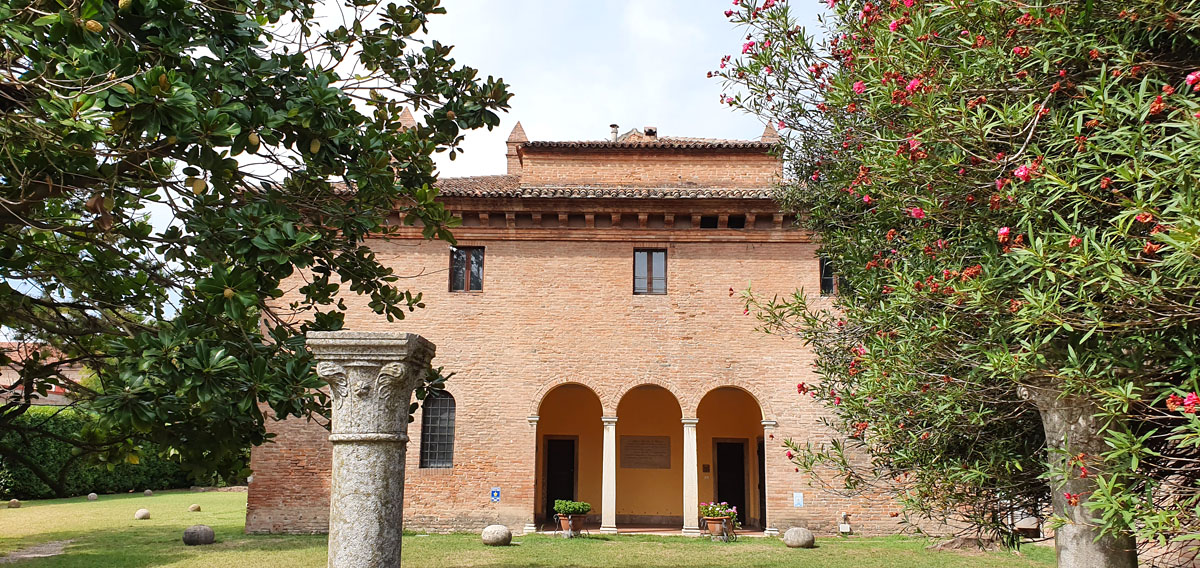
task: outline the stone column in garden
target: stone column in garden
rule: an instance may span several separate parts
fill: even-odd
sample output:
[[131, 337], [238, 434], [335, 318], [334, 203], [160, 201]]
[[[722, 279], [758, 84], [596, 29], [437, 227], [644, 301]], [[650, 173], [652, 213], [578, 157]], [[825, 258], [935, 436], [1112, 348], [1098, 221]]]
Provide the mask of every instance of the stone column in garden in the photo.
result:
[[402, 513], [409, 402], [413, 391], [421, 382], [435, 351], [434, 344], [417, 335], [404, 332], [308, 332], [307, 345], [318, 361], [317, 374], [329, 384], [332, 397], [332, 426], [329, 438], [333, 446], [333, 467], [331, 484], [328, 568], [390, 568], [399, 566], [401, 557]]
[[697, 430], [698, 418], [683, 418], [683, 501], [683, 527], [682, 531], [684, 535], [699, 535], [698, 469], [697, 464]]
[[616, 417], [602, 417], [603, 427], [603, 459], [602, 482], [602, 502], [601, 507], [602, 519], [600, 533], [614, 534], [618, 532], [616, 526], [616, 476], [617, 464]]

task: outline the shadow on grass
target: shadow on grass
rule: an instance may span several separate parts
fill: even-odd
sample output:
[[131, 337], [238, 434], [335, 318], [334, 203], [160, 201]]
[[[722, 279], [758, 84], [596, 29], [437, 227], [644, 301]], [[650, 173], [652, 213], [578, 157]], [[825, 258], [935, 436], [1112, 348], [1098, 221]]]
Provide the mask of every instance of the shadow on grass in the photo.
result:
[[45, 533], [39, 534], [37, 540], [43, 542], [73, 539], [62, 555], [21, 560], [19, 566], [67, 568], [147, 568], [166, 565], [192, 558], [228, 556], [232, 561], [224, 564], [231, 567], [247, 565], [238, 562], [237, 558], [268, 558], [277, 553], [310, 551], [324, 560], [326, 539], [325, 535], [303, 535], [249, 536], [239, 532], [223, 531], [218, 528], [216, 543], [203, 546], [187, 546], [182, 543], [182, 527], [148, 527], [144, 528], [123, 528], [83, 533], [77, 531]]

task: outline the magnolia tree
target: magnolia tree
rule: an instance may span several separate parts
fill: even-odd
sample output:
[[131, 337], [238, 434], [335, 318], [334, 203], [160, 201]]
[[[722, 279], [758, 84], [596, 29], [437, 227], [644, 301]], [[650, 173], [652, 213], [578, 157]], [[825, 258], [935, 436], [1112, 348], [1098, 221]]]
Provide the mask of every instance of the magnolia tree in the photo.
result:
[[1187, 2], [1046, 2], [893, 0], [889, 2], [829, 0], [824, 36], [814, 38], [796, 23], [801, 7], [773, 0], [742, 0], [725, 14], [748, 33], [739, 56], [726, 57], [714, 72], [729, 88], [722, 100], [778, 125], [788, 174], [779, 199], [817, 233], [840, 278], [834, 310], [818, 309], [802, 292], [786, 298], [746, 297], [769, 332], [798, 334], [816, 350], [819, 385], [798, 385], [799, 393], [826, 403], [843, 441], [826, 446], [790, 445], [796, 466], [854, 490], [882, 483], [894, 488], [912, 516], [961, 523], [1015, 543], [1013, 517], [1048, 517], [1056, 538], [1060, 566], [1135, 566], [1135, 545], [1176, 553], [1198, 534], [1200, 338], [1200, 6]]
[[[364, 237], [388, 232], [387, 217], [394, 209], [423, 226], [427, 237], [449, 238], [450, 214], [435, 201], [433, 153], [447, 151], [454, 158], [465, 130], [495, 126], [510, 97], [506, 85], [452, 60], [450, 47], [428, 38], [429, 16], [444, 12], [436, 0], [384, 5], [368, 0], [323, 3], [316, 0], [17, 0], [0, 5], [0, 321], [7, 333], [45, 346], [44, 354], [21, 357], [20, 376], [0, 407], [0, 429], [14, 445], [27, 436], [41, 435], [36, 423], [18, 420], [37, 395], [64, 385], [80, 403], [101, 413], [100, 427], [71, 438], [81, 455], [118, 460], [143, 440], [154, 441], [200, 472], [237, 473], [248, 446], [266, 441], [262, 404], [278, 417], [324, 415], [328, 404], [303, 343], [305, 330], [337, 330], [343, 322], [340, 293], [369, 295], [371, 308], [390, 321], [421, 305], [420, 295], [397, 288], [397, 276], [364, 245]], [[300, 287], [283, 300], [283, 280], [302, 276]], [[77, 382], [63, 370], [82, 366], [93, 380]], [[0, 446], [0, 455], [19, 460], [18, 447]], [[54, 477], [26, 463], [52, 487]], [[16, 356], [0, 354], [6, 365]]]

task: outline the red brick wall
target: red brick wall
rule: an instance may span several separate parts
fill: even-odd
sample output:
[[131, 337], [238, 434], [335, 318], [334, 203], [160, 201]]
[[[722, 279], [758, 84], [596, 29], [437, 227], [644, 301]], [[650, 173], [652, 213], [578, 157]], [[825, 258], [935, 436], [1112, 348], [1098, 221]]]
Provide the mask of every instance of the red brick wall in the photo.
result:
[[[721, 386], [740, 386], [761, 401], [766, 418], [779, 421], [774, 440], [767, 440], [768, 517], [773, 527], [805, 526], [830, 533], [840, 511], [850, 512], [856, 532], [895, 533], [894, 505], [884, 499], [845, 499], [817, 490], [789, 464], [780, 445], [785, 438], [820, 444], [830, 436], [819, 424], [823, 409], [795, 391], [798, 381], [815, 382], [811, 354], [798, 342], [756, 333], [754, 316], [744, 316], [740, 300], [728, 292], [752, 286], [759, 294], [784, 294], [801, 287], [814, 293], [820, 288], [815, 244], [803, 242], [723, 242], [716, 236], [710, 242], [624, 242], [479, 239], [459, 244], [486, 246], [484, 289], [481, 293], [448, 293], [448, 244], [397, 239], [372, 243], [381, 261], [408, 278], [401, 284], [424, 294], [425, 307], [401, 322], [389, 323], [367, 310], [363, 298], [349, 298], [348, 330], [402, 330], [421, 334], [438, 345], [435, 363], [457, 373], [448, 385], [458, 404], [454, 467], [445, 471], [418, 469], [420, 415], [411, 426], [404, 512], [410, 529], [477, 529], [498, 522], [517, 529], [533, 519], [535, 483], [535, 431], [526, 418], [538, 412], [538, 402], [555, 385], [570, 382], [585, 384], [600, 396], [605, 415], [615, 415], [621, 394], [638, 384], [661, 384], [676, 396], [685, 417], [692, 417], [703, 394]], [[247, 532], [306, 532], [325, 529], [327, 518], [329, 447], [319, 426], [291, 421], [270, 425], [277, 441], [253, 451]], [[668, 295], [632, 295], [633, 248], [668, 248]], [[805, 508], [792, 508], [792, 492], [805, 492]], [[490, 503], [489, 488], [502, 487], [502, 501]]]
[[523, 184], [532, 186], [549, 185], [610, 185], [640, 187], [675, 187], [698, 186], [725, 188], [757, 188], [768, 187], [777, 180], [780, 172], [780, 161], [764, 152], [650, 149], [611, 150], [605, 149], [561, 151], [556, 149], [524, 148], [520, 168]]

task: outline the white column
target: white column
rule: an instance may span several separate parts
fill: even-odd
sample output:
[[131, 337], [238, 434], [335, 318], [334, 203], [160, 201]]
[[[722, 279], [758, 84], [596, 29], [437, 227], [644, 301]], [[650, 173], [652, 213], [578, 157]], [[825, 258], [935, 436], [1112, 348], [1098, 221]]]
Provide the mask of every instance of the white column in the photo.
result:
[[617, 417], [602, 417], [603, 427], [603, 459], [602, 482], [602, 502], [601, 507], [602, 519], [600, 533], [617, 534], [616, 521], [616, 480], [617, 466], [616, 429]]
[[699, 524], [697, 439], [696, 429], [698, 418], [683, 418], [683, 511], [684, 519], [682, 531], [684, 535], [700, 535]]
[[[533, 534], [537, 532], [536, 517], [536, 498], [535, 496], [532, 506], [534, 510], [530, 512], [530, 516], [523, 529], [524, 534]], [[537, 455], [537, 448], [540, 442], [537, 436], [537, 428], [539, 416], [536, 415], [527, 417], [528, 422], [534, 434], [535, 456]], [[534, 470], [534, 486], [536, 491], [537, 468], [539, 467], [535, 459]]]
[[[777, 422], [773, 420], [761, 420], [764, 431], [764, 452], [767, 452], [771, 446], [773, 434], [777, 426]], [[768, 514], [768, 511], [760, 511], [760, 515], [764, 516], [766, 519], [764, 530], [764, 535], [769, 537], [774, 536], [778, 536], [779, 532], [772, 522], [772, 516]], [[764, 481], [764, 490], [770, 495], [770, 484], [769, 477], [764, 470], [762, 473]], [[762, 500], [768, 510], [770, 509], [770, 501], [765, 496]], [[764, 456], [762, 462], [765, 468], [768, 462], [766, 456]]]

